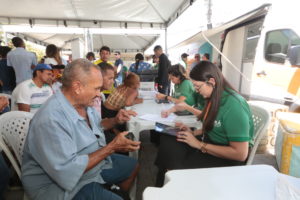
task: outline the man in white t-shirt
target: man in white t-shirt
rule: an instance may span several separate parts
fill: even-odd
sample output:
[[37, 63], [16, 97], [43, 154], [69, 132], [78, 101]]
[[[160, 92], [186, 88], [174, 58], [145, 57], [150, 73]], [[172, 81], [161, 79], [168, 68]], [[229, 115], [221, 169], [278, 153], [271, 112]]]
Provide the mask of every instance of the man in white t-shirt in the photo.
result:
[[53, 93], [53, 92], [49, 84], [51, 84], [52, 80], [52, 69], [50, 65], [44, 64], [38, 64], [34, 69], [33, 78], [22, 82], [15, 88], [12, 94], [12, 110], [26, 111], [28, 112], [35, 113], [42, 105]]

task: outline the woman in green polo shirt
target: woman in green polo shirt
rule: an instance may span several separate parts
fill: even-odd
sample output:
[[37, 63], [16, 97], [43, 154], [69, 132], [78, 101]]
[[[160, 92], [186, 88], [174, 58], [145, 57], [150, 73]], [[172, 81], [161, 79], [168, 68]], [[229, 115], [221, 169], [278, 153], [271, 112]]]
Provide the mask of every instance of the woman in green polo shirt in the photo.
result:
[[174, 93], [172, 96], [168, 96], [164, 94], [158, 93], [156, 96], [157, 99], [165, 99], [170, 101], [174, 103], [178, 103], [183, 102], [187, 103], [189, 105], [193, 106], [195, 103], [193, 96], [194, 89], [191, 81], [186, 78], [186, 72], [182, 65], [177, 64], [172, 66], [168, 69], [169, 78], [172, 82], [174, 85]]
[[190, 74], [195, 90], [204, 97], [205, 101], [204, 107], [198, 118], [202, 123], [202, 129], [193, 131], [183, 124], [179, 124], [182, 131], [178, 132], [177, 137], [161, 135], [159, 149], [155, 163], [159, 169], [157, 183], [157, 187], [163, 184], [163, 175], [166, 170], [177, 169], [202, 168], [241, 165], [245, 164], [248, 154], [249, 147], [253, 145], [253, 124], [251, 111], [245, 99], [234, 90], [225, 79], [218, 67], [208, 61], [202, 61], [193, 68]]

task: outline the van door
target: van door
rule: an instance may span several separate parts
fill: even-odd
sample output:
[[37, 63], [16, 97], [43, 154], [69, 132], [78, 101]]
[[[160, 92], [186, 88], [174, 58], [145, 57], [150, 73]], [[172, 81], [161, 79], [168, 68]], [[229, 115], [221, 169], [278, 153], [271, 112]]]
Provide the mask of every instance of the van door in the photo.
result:
[[242, 60], [241, 71], [244, 76], [243, 77], [240, 73], [240, 79], [241, 81], [239, 86], [239, 90], [242, 95], [248, 99], [250, 97], [251, 91], [251, 85], [254, 65], [254, 61], [256, 53], [257, 44], [261, 34], [261, 31], [263, 23], [263, 18], [262, 20], [249, 24], [245, 27], [246, 31], [245, 30], [244, 44], [243, 55]]

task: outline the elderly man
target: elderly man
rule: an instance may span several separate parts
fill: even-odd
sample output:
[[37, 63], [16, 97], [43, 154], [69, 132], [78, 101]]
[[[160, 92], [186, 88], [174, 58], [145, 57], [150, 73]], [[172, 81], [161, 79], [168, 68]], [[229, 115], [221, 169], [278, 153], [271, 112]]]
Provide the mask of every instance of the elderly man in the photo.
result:
[[106, 144], [104, 135], [100, 123], [101, 119], [99, 115], [92, 107], [95, 98], [100, 97], [100, 90], [102, 86], [102, 77], [99, 67], [84, 59], [79, 59], [72, 62], [64, 71], [62, 81], [62, 89], [52, 96], [36, 114], [32, 119], [24, 149], [22, 168], [22, 179], [23, 185], [30, 199], [57, 200], [61, 199], [66, 200], [93, 199], [118, 200], [122, 198], [103, 188], [103, 184], [118, 184], [123, 190], [128, 191], [137, 173], [137, 162], [132, 158], [125, 156], [113, 154], [116, 151], [133, 151], [139, 149], [140, 142], [132, 141], [124, 137], [128, 132], [121, 132], [111, 143]]

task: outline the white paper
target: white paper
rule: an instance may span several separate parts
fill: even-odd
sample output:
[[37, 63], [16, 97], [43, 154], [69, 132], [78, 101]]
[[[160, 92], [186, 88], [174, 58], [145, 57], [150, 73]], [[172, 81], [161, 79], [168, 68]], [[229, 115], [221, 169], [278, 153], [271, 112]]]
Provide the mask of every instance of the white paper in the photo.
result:
[[163, 118], [159, 115], [155, 114], [144, 114], [146, 115], [137, 116], [141, 119], [148, 120], [148, 121], [161, 122], [174, 122], [174, 121], [176, 117], [176, 116], [172, 114], [167, 117], [168, 118]]
[[157, 98], [156, 97], [157, 92], [155, 91], [141, 91], [140, 89], [139, 93], [139, 97], [145, 99], [145, 100], [149, 99], [149, 100]]

